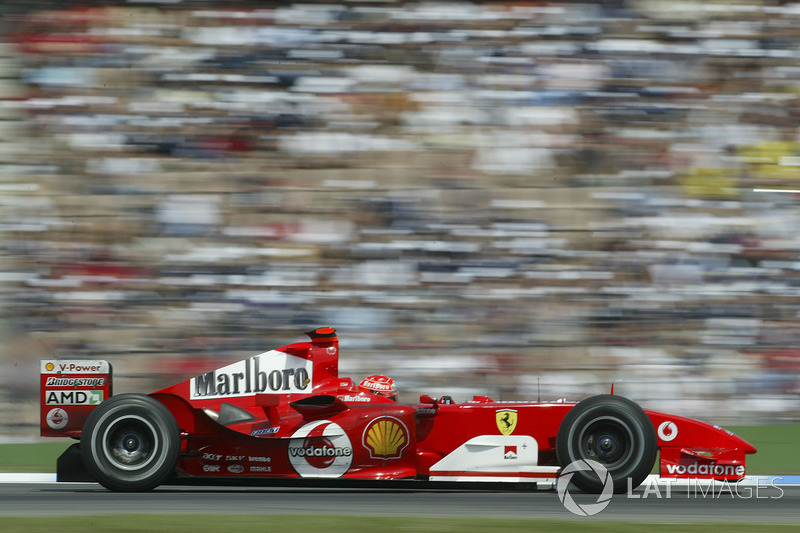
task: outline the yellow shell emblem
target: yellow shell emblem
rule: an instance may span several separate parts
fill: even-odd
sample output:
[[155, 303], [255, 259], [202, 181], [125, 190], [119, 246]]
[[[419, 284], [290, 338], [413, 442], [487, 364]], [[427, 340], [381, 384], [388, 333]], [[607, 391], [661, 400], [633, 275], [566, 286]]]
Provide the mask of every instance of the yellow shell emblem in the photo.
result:
[[372, 458], [382, 458], [386, 459], [397, 458], [401, 456], [402, 451], [407, 445], [409, 441], [408, 432], [404, 424], [400, 420], [389, 417], [383, 417], [375, 420], [366, 427], [363, 438], [363, 443], [365, 447], [369, 451]]

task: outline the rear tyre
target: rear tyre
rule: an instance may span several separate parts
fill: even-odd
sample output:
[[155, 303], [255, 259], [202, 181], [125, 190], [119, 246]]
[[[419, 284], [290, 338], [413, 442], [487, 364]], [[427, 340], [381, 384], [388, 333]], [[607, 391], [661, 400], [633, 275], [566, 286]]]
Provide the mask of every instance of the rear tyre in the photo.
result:
[[[563, 468], [577, 460], [593, 460], [604, 467], [613, 482], [614, 494], [627, 491], [629, 481], [632, 488], [639, 486], [651, 471], [658, 451], [656, 434], [652, 422], [639, 405], [626, 398], [613, 395], [597, 395], [580, 402], [571, 409], [563, 419], [558, 432], [556, 446], [559, 464]], [[607, 480], [602, 480], [589, 468], [573, 472], [571, 482], [584, 492], [601, 493]]]
[[165, 482], [175, 472], [180, 450], [179, 428], [173, 416], [163, 404], [148, 396], [137, 394], [122, 394], [106, 400], [90, 413], [83, 428], [80, 445], [83, 462], [91, 474], [105, 487], [114, 491], [148, 491]]

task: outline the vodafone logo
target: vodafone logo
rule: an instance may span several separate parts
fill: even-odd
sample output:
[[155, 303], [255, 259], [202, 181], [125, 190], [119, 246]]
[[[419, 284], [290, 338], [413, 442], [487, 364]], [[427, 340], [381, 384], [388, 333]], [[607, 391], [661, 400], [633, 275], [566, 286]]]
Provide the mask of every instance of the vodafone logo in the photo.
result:
[[663, 441], [668, 442], [673, 440], [677, 437], [678, 433], [678, 427], [674, 422], [670, 421], [665, 421], [660, 424], [657, 430], [657, 434], [659, 438]]
[[54, 408], [49, 411], [46, 416], [46, 421], [49, 427], [55, 430], [59, 430], [64, 428], [69, 422], [69, 417], [67, 413], [64, 409], [58, 408]]
[[712, 475], [719, 476], [725, 476], [735, 478], [740, 478], [744, 476], [745, 470], [744, 465], [740, 465], [700, 464], [696, 461], [688, 465], [684, 464], [667, 464], [666, 468], [669, 475], [695, 475], [708, 476]]
[[351, 467], [353, 456], [353, 449], [349, 438], [342, 428], [336, 423], [326, 420], [321, 420], [304, 425], [293, 434], [288, 446], [288, 457], [290, 463], [300, 477], [335, 478], [341, 477]]

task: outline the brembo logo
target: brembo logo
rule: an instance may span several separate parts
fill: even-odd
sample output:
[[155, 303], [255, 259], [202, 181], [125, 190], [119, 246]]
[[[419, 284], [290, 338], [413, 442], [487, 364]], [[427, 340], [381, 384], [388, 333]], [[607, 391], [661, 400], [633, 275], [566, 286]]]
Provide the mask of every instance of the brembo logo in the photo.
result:
[[253, 395], [259, 393], [295, 393], [309, 390], [312, 380], [312, 366], [309, 360], [277, 351], [270, 351], [202, 375], [190, 380], [190, 391], [191, 399], [228, 397]]

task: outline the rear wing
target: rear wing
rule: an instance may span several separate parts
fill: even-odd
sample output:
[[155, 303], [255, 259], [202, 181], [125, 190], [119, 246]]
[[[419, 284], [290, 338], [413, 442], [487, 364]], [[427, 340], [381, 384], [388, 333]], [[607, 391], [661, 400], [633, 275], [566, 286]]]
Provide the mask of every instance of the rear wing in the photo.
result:
[[42, 360], [40, 374], [40, 422], [41, 436], [50, 437], [79, 437], [84, 423], [90, 412], [102, 402], [112, 396], [112, 368], [108, 362], [95, 360]]

